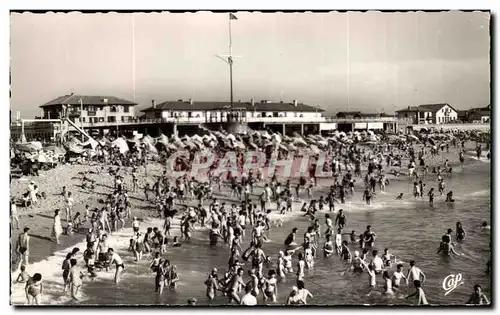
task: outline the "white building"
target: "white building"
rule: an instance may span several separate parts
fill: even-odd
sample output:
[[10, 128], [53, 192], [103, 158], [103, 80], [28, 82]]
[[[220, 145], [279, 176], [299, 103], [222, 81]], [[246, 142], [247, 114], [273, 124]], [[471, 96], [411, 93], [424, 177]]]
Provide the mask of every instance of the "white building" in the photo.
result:
[[183, 122], [184, 121], [214, 123], [227, 122], [232, 112], [236, 119], [241, 121], [250, 123], [254, 122], [271, 123], [308, 123], [317, 123], [325, 121], [322, 109], [294, 101], [292, 103], [278, 102], [273, 102], [265, 100], [258, 102], [251, 101], [247, 102], [238, 101], [233, 103], [233, 110], [230, 112], [230, 102], [215, 102], [186, 100], [179, 100], [175, 101], [168, 101], [157, 104], [152, 100], [152, 106], [141, 111], [145, 113], [145, 118], [162, 118], [167, 120]]
[[458, 120], [458, 111], [453, 108], [453, 107], [446, 103], [440, 104], [430, 104], [422, 105], [415, 107], [408, 107], [408, 109], [404, 109], [396, 112], [398, 118], [404, 120], [408, 120], [414, 124], [441, 124], [453, 122]]

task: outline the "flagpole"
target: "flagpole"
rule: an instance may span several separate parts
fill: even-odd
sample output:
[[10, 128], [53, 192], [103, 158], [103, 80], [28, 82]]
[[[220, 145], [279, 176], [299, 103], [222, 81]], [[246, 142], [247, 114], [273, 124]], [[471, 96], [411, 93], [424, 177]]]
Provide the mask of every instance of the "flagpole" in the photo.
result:
[[230, 12], [229, 19], [229, 55], [228, 59], [229, 67], [230, 74], [229, 72], [230, 82], [230, 100], [231, 116], [233, 113], [233, 78], [232, 80], [233, 75], [232, 66], [233, 66], [232, 53], [232, 45], [231, 26], [231, 14]]

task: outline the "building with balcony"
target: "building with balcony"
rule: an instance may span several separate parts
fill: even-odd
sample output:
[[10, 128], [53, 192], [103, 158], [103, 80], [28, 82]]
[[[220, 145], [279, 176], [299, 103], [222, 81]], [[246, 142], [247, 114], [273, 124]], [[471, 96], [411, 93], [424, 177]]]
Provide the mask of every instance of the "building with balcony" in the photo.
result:
[[56, 119], [66, 117], [76, 123], [80, 123], [82, 126], [95, 123], [118, 123], [132, 121], [135, 117], [135, 107], [136, 103], [115, 97], [111, 96], [91, 96], [77, 95], [73, 94], [61, 96], [40, 106], [43, 111], [43, 118], [48, 119]]
[[416, 106], [408, 106], [408, 108], [396, 111], [396, 114], [399, 119], [406, 121], [411, 124], [442, 124], [454, 122], [458, 120], [458, 111], [456, 110], [450, 105], [446, 103], [440, 104], [428, 104]]
[[182, 120], [200, 118], [208, 123], [219, 123], [227, 121], [233, 118], [245, 122], [270, 122], [274, 121], [278, 122], [293, 121], [301, 122], [305, 121], [318, 122], [323, 119], [322, 114], [325, 110], [294, 101], [292, 103], [276, 102], [265, 100], [258, 102], [251, 100], [247, 102], [238, 101], [233, 103], [233, 108], [231, 108], [230, 102], [219, 102], [184, 100], [178, 100], [176, 101], [168, 101], [157, 104], [154, 100], [151, 107], [142, 110], [145, 114], [145, 118], [154, 118], [177, 119]]

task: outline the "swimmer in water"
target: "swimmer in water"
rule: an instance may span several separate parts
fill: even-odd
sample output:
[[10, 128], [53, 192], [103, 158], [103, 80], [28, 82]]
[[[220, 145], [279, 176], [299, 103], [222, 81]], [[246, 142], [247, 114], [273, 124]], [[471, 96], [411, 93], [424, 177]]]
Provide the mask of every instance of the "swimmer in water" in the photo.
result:
[[326, 235], [326, 240], [323, 247], [324, 255], [325, 258], [330, 258], [333, 253], [334, 249], [333, 247], [333, 243], [329, 234]]
[[352, 261], [351, 268], [353, 272], [363, 272], [364, 266], [364, 261], [361, 259], [359, 251], [355, 251], [354, 253], [354, 257]]
[[392, 267], [393, 260], [394, 262], [396, 258], [394, 255], [393, 255], [389, 253], [389, 249], [387, 248], [384, 249], [384, 255], [383, 253], [382, 258], [384, 265], [384, 266], [389, 268]]
[[400, 193], [396, 198], [396, 200], [402, 200], [404, 193]]
[[408, 280], [406, 276], [404, 275], [403, 270], [403, 264], [398, 264], [397, 267], [397, 269], [393, 274], [392, 280], [394, 289], [395, 288], [399, 288], [401, 283], [401, 280], [404, 279], [406, 283], [407, 284], [408, 284]]
[[474, 287], [474, 292], [466, 303], [466, 305], [486, 305], [490, 304], [490, 303], [486, 295], [482, 292], [482, 288], [479, 284], [475, 284]]
[[350, 265], [352, 262], [352, 256], [349, 248], [348, 247], [348, 243], [347, 241], [343, 241], [341, 249], [340, 258], [345, 262], [343, 263], [348, 264]]
[[418, 302], [417, 306], [418, 305], [426, 305], [430, 304], [428, 303], [424, 292], [422, 288], [421, 289], [421, 284], [422, 284], [420, 280], [415, 280], [414, 283], [414, 285], [416, 289], [415, 293], [412, 294], [406, 297], [406, 299], [411, 298], [409, 297], [417, 296]]
[[369, 278], [369, 287], [372, 288], [376, 287], [376, 274], [374, 270], [373, 271], [373, 266], [370, 264], [365, 263], [367, 262], [362, 261], [363, 265], [364, 265], [367, 272], [368, 272]]
[[373, 250], [372, 253], [373, 257], [371, 262], [370, 265], [372, 265], [374, 270], [376, 274], [381, 274], [384, 268], [384, 263], [382, 259], [378, 256], [378, 252], [377, 250]]
[[287, 246], [293, 246], [297, 244], [295, 242], [296, 238], [296, 233], [298, 229], [297, 228], [293, 228], [292, 231], [287, 237], [284, 243], [286, 247]]
[[392, 289], [392, 280], [388, 271], [387, 270], [383, 272], [384, 286], [384, 294], [389, 295], [394, 295], [394, 291]]
[[408, 282], [411, 283], [417, 281], [419, 281], [420, 284], [423, 284], [425, 281], [426, 277], [424, 273], [416, 266], [416, 262], [413, 260], [411, 260], [410, 263], [410, 268], [407, 275]]
[[442, 238], [442, 242], [441, 242], [439, 247], [437, 253], [438, 254], [442, 252], [445, 254], [443, 255], [449, 256], [450, 254], [454, 254], [458, 256], [463, 255], [455, 251], [454, 245], [452, 242], [448, 242], [446, 236], [443, 236]]
[[456, 240], [460, 242], [465, 240], [466, 234], [465, 230], [464, 230], [462, 225], [461, 222], [457, 222], [456, 225]]
[[486, 221], [485, 221], [481, 224], [480, 228], [485, 229], [491, 229], [491, 226], [487, 224], [489, 223]]

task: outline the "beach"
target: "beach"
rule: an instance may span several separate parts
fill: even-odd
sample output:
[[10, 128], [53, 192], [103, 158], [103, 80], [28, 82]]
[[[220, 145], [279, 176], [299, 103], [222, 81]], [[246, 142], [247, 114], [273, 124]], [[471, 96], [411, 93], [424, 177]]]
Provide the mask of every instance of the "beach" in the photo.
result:
[[[439, 304], [463, 304], [469, 296], [474, 283], [480, 283], [488, 296], [490, 291], [489, 277], [483, 273], [489, 257], [489, 233], [478, 228], [482, 221], [491, 222], [490, 207], [490, 161], [484, 156], [477, 160], [473, 151], [474, 143], [470, 142], [467, 148], [466, 163], [462, 169], [458, 162], [458, 151], [452, 147], [450, 153], [440, 152], [440, 156], [426, 160], [429, 166], [440, 165], [448, 158], [454, 173], [445, 177], [448, 190], [453, 190], [456, 201], [453, 205], [446, 204], [443, 196], [437, 196], [434, 206], [430, 207], [426, 198], [415, 200], [412, 196], [412, 183], [405, 174], [398, 177], [387, 175], [390, 182], [385, 192], [377, 192], [371, 206], [362, 201], [362, 178], [357, 179], [355, 186], [356, 192], [344, 205], [336, 205], [336, 211], [341, 208], [347, 213], [348, 223], [345, 233], [354, 230], [360, 235], [369, 223], [377, 234], [376, 248], [381, 252], [387, 247], [402, 261], [415, 260], [428, 277], [425, 287], [429, 302]], [[62, 293], [62, 275], [61, 264], [66, 254], [77, 246], [82, 253], [85, 248], [85, 233], [61, 237], [61, 244], [57, 245], [50, 239], [53, 211], [63, 206], [61, 193], [63, 185], [74, 194], [75, 204], [73, 212], [82, 211], [87, 203], [91, 208], [104, 206], [101, 201], [112, 191], [113, 178], [98, 166], [80, 165], [61, 165], [55, 169], [40, 173], [40, 177], [29, 177], [13, 180], [11, 184], [11, 196], [16, 196], [25, 191], [30, 180], [35, 180], [47, 197], [40, 205], [30, 209], [19, 208], [21, 229], [29, 225], [31, 234], [29, 274], [40, 272], [44, 278], [43, 304], [56, 305], [76, 303], [80, 305], [153, 304], [185, 304], [189, 297], [196, 297], [201, 305], [227, 304], [227, 297], [219, 296], [211, 303], [206, 299], [204, 281], [213, 266], [225, 271], [229, 250], [226, 244], [219, 245], [215, 250], [208, 247], [208, 230], [197, 227], [192, 239], [178, 248], [168, 248], [166, 256], [177, 267], [180, 278], [178, 290], [158, 296], [154, 291], [154, 276], [149, 270], [150, 257], [146, 253], [141, 263], [134, 262], [133, 253], [127, 251], [129, 240], [133, 234], [129, 225], [122, 231], [113, 233], [108, 242], [123, 259], [126, 267], [119, 285], [113, 283], [114, 267], [108, 272], [99, 272], [98, 277], [92, 280], [85, 278], [81, 300], [74, 303], [69, 294]], [[353, 275], [345, 273], [338, 257], [327, 259], [318, 256], [315, 268], [307, 272], [305, 284], [314, 296], [314, 303], [318, 305], [377, 304], [394, 304], [409, 303], [398, 295], [391, 301], [379, 294], [367, 294], [367, 275]], [[271, 242], [264, 244], [264, 250], [275, 263], [278, 251], [282, 249], [284, 240], [293, 227], [299, 228], [299, 238], [310, 223], [299, 210], [307, 194], [302, 192], [302, 200], [294, 202], [292, 211], [283, 217], [276, 213], [276, 206], [272, 206], [271, 222], [283, 219], [283, 226], [272, 226], [268, 236]], [[468, 233], [467, 241], [457, 248], [466, 255], [458, 258], [442, 257], [436, 254], [441, 235], [449, 228], [454, 228], [457, 221], [461, 221]], [[136, 193], [130, 192], [132, 212], [141, 222], [141, 232], [148, 227], [163, 226], [163, 220], [157, 219], [155, 207], [145, 199], [141, 188]], [[445, 297], [440, 283], [450, 273], [463, 273], [466, 284]], [[147, 180], [151, 186], [166, 167], [151, 162], [147, 167], [147, 178], [143, 168], [139, 168], [138, 186], [142, 188]], [[13, 283], [11, 301], [15, 305], [25, 304], [24, 285]], [[333, 180], [322, 177], [313, 191], [313, 197], [326, 196]], [[96, 181], [96, 187], [92, 193], [79, 187], [83, 171], [91, 171], [90, 178]], [[285, 302], [296, 277], [292, 276], [279, 286], [279, 304]], [[232, 203], [227, 187], [220, 192], [215, 190], [214, 196], [221, 202]], [[438, 187], [434, 174], [429, 174], [426, 180], [428, 187]], [[316, 215], [323, 227], [324, 215], [329, 212], [327, 205], [322, 213]], [[173, 236], [180, 235], [177, 218], [172, 228]], [[255, 201], [262, 190], [261, 184], [251, 197]], [[124, 177], [126, 187], [131, 187], [131, 175]], [[13, 242], [21, 231], [12, 230]], [[406, 196], [400, 201], [395, 200], [400, 192]], [[80, 253], [79, 264], [84, 264]], [[248, 235], [245, 240], [245, 248], [249, 240]], [[15, 260], [15, 252], [10, 256]], [[402, 170], [407, 164], [404, 160]], [[18, 275], [13, 273], [12, 280]], [[352, 250], [358, 249], [351, 245]]]

